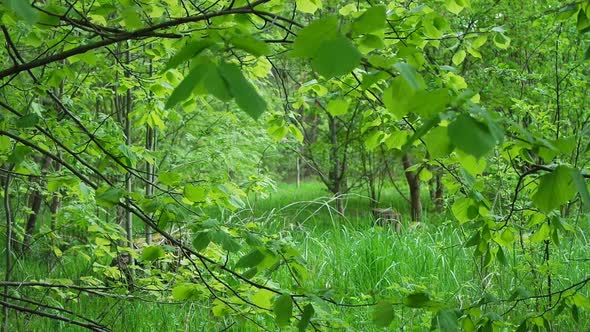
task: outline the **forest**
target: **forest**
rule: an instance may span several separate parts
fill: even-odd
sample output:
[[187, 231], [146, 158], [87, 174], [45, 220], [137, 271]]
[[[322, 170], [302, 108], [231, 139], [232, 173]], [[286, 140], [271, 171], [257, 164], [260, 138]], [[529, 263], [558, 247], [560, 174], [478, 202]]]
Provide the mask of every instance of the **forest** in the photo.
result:
[[482, 331], [587, 331], [590, 323], [590, 0], [0, 0], [0, 331]]

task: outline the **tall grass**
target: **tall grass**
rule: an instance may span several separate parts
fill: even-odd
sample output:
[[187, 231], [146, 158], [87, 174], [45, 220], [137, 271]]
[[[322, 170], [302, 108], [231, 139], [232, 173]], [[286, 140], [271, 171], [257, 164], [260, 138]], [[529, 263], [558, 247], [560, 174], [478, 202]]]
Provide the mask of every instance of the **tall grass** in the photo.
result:
[[[409, 229], [406, 219], [402, 233], [396, 233], [391, 227], [373, 225], [368, 199], [359, 192], [346, 197], [346, 216], [339, 215], [333, 208], [334, 203], [328, 192], [318, 183], [303, 183], [300, 189], [291, 184], [280, 184], [278, 190], [265, 199], [253, 195], [248, 201], [249, 208], [233, 216], [237, 220], [258, 220], [268, 232], [290, 235], [306, 262], [311, 277], [303, 281], [306, 288], [333, 292], [334, 298], [350, 297], [369, 302], [384, 297], [401, 298], [407, 290], [426, 290], [446, 304], [464, 307], [476, 302], [487, 293], [498, 298], [508, 298], [512, 289], [520, 286], [533, 290], [543, 287], [531, 274], [543, 272], [533, 271], [524, 264], [525, 260], [517, 249], [507, 253], [509, 265], [480, 270], [478, 258], [474, 257], [472, 248], [464, 248], [465, 231], [452, 222], [446, 215], [427, 214], [422, 228]], [[64, 306], [71, 310], [93, 317], [117, 331], [213, 331], [222, 330], [229, 326], [231, 331], [247, 331], [256, 329], [242, 322], [214, 320], [204, 303], [161, 304], [90, 296], [67, 302]], [[585, 260], [590, 247], [584, 233], [580, 232], [562, 240], [562, 247], [553, 250], [551, 262], [553, 271], [554, 289], [559, 289], [590, 275], [590, 266]], [[20, 260], [13, 274], [15, 281], [46, 278], [74, 278], [87, 274], [91, 268], [75, 257], [64, 256], [56, 268], [49, 271], [40, 256]], [[369, 307], [348, 308], [332, 306], [331, 310], [350, 331], [379, 331], [370, 323], [372, 313]], [[429, 312], [399, 307], [390, 330], [425, 330], [431, 319]], [[81, 329], [58, 322], [20, 315], [13, 317], [12, 326], [18, 331], [77, 331]], [[382, 200], [385, 206], [390, 206], [408, 215], [407, 203], [390, 187], [384, 193]], [[506, 316], [518, 320], [526, 316], [529, 309], [536, 306], [535, 301], [519, 304]], [[562, 318], [554, 327], [560, 331], [576, 331], [581, 326]], [[278, 282], [290, 283], [290, 276], [285, 272], [276, 276]], [[490, 310], [508, 309], [512, 303], [490, 306]], [[588, 229], [588, 220], [578, 224], [580, 229]], [[583, 322], [588, 322], [588, 315], [582, 314]]]

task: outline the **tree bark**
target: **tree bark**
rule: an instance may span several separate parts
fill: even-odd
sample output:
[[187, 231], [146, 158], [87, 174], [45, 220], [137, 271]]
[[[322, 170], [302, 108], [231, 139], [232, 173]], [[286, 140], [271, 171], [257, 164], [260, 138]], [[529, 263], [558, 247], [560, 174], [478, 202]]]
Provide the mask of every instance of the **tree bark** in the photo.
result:
[[[408, 185], [410, 193], [410, 211], [412, 220], [416, 222], [420, 222], [422, 217], [422, 209], [420, 193], [420, 188], [419, 171], [405, 171], [405, 175]], [[409, 169], [412, 165], [411, 155], [407, 154], [403, 154], [402, 161], [404, 169], [405, 170]]]
[[[44, 182], [42, 178], [38, 177], [31, 177], [31, 181], [30, 186], [33, 191], [29, 197], [29, 205], [31, 212], [25, 225], [25, 232], [21, 249], [22, 253], [29, 252], [41, 207], [43, 201], [42, 192]], [[41, 173], [42, 177], [47, 171], [53, 160], [47, 156], [42, 159]]]

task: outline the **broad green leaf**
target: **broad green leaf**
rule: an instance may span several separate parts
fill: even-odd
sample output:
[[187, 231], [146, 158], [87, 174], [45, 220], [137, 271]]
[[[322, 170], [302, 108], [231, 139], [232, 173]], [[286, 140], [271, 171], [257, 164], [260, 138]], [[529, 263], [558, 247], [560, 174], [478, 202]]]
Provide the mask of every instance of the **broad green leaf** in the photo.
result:
[[406, 296], [403, 301], [404, 305], [405, 305], [412, 308], [422, 308], [426, 306], [431, 302], [429, 294], [424, 292], [416, 292]]
[[255, 249], [243, 256], [242, 256], [236, 264], [236, 268], [249, 268], [254, 267], [261, 263], [265, 258], [266, 257], [264, 253], [257, 249]]
[[360, 16], [353, 22], [353, 31], [359, 34], [366, 34], [381, 30], [385, 28], [386, 20], [386, 7], [382, 5], [378, 5], [372, 7], [368, 9]]
[[270, 54], [270, 47], [264, 42], [252, 36], [244, 35], [237, 35], [231, 38], [230, 43], [236, 47], [245, 51], [252, 55], [257, 56], [262, 56]]
[[245, 79], [238, 65], [227, 63], [220, 63], [219, 68], [220, 72], [226, 83], [238, 106], [253, 118], [256, 119], [266, 110], [266, 103], [258, 93], [252, 84]]
[[576, 194], [576, 188], [572, 174], [572, 169], [566, 166], [558, 166], [555, 170], [540, 177], [540, 183], [533, 197], [533, 202], [537, 208], [546, 213], [550, 212], [556, 208], [570, 200]]
[[584, 33], [590, 30], [590, 20], [584, 10], [579, 10], [577, 20], [577, 24], [576, 24], [578, 32], [580, 33]]
[[441, 332], [454, 332], [460, 330], [459, 325], [459, 318], [461, 315], [461, 313], [451, 309], [441, 309], [436, 315], [433, 321], [431, 330], [437, 329]]
[[349, 105], [347, 101], [342, 99], [334, 99], [330, 101], [326, 107], [326, 110], [333, 116], [340, 116], [346, 114], [348, 111]]
[[445, 111], [446, 107], [450, 102], [450, 97], [447, 89], [438, 89], [431, 91], [422, 90], [418, 91], [409, 99], [408, 112], [412, 112], [424, 117], [430, 117], [441, 112]]
[[142, 258], [143, 260], [152, 261], [165, 256], [165, 252], [163, 248], [160, 246], [149, 246], [144, 248], [142, 254]]
[[191, 184], [184, 186], [184, 197], [185, 197], [193, 203], [204, 202], [207, 196], [207, 188], [203, 186], [198, 186], [190, 185]]
[[448, 135], [448, 128], [440, 126], [433, 129], [427, 134], [423, 137], [426, 144], [426, 147], [430, 155], [430, 158], [435, 159], [448, 156], [452, 152], [453, 148], [450, 139]]
[[39, 121], [40, 120], [38, 115], [34, 113], [30, 113], [30, 114], [25, 115], [17, 119], [15, 123], [18, 128], [23, 128], [34, 127]]
[[460, 223], [464, 223], [470, 220], [475, 219], [478, 215], [478, 209], [474, 201], [470, 198], [465, 197], [461, 197], [454, 202], [451, 209], [455, 217]]
[[12, 146], [11, 141], [8, 137], [4, 136], [0, 136], [0, 151], [4, 152], [9, 150], [11, 147]]
[[282, 294], [276, 298], [273, 307], [273, 311], [275, 315], [275, 320], [278, 326], [284, 326], [288, 325], [292, 316], [293, 304], [291, 296], [288, 294]]
[[192, 284], [188, 283], [183, 283], [176, 286], [172, 289], [172, 296], [174, 300], [182, 300], [197, 299], [202, 293], [199, 285]]
[[224, 231], [220, 230], [221, 231], [217, 231], [210, 233], [209, 232], [211, 240], [218, 244], [222, 246], [224, 250], [231, 252], [237, 252], [241, 247], [239, 243], [234, 240], [231, 236], [231, 235]]
[[218, 68], [219, 67], [212, 63], [207, 63], [203, 68], [204, 72], [201, 84], [204, 90], [204, 93], [208, 93], [214, 96], [220, 100], [226, 102], [231, 100], [232, 96], [229, 90], [229, 88], [226, 82], [223, 78]]
[[452, 58], [452, 60], [453, 64], [457, 66], [461, 64], [465, 60], [466, 56], [466, 51], [464, 50], [460, 50], [454, 54]]
[[97, 204], [106, 207], [112, 207], [118, 204], [120, 200], [124, 195], [124, 191], [121, 189], [113, 187], [103, 187], [96, 190], [96, 194], [95, 198]]
[[286, 136], [289, 131], [289, 128], [284, 126], [285, 125], [278, 125], [274, 126], [271, 126], [267, 128], [267, 130], [268, 134], [272, 137], [274, 141], [278, 142], [282, 140]]
[[303, 332], [305, 331], [311, 320], [315, 312], [315, 311], [312, 304], [311, 303], [304, 306], [302, 315], [301, 316], [300, 320], [297, 325], [298, 331]]
[[424, 80], [416, 71], [413, 66], [406, 63], [395, 63], [394, 67], [406, 81], [413, 90], [419, 90], [425, 88]]
[[465, 114], [460, 114], [448, 127], [448, 131], [451, 143], [461, 150], [478, 158], [480, 158], [490, 151], [497, 143], [488, 126], [470, 116]]
[[460, 1], [452, 0], [446, 0], [445, 3], [446, 6], [448, 10], [454, 14], [459, 14], [464, 8], [464, 7], [461, 3], [460, 5]]
[[315, 21], [299, 32], [293, 44], [293, 48], [292, 55], [294, 56], [310, 58], [316, 55], [322, 46], [328, 41], [336, 38], [341, 35], [338, 31], [338, 23], [335, 16], [331, 16]]
[[389, 87], [384, 91], [383, 102], [389, 112], [393, 114], [399, 119], [406, 115], [409, 111], [408, 107], [410, 102], [410, 97], [414, 95], [415, 91], [406, 80], [401, 77], [396, 77], [391, 83]]
[[349, 73], [359, 65], [362, 57], [361, 53], [357, 50], [348, 38], [343, 36], [326, 41], [318, 50], [316, 55], [312, 58], [312, 67], [321, 75], [328, 79], [334, 77], [341, 76]]
[[273, 296], [276, 295], [272, 292], [268, 290], [264, 289], [260, 289], [255, 292], [251, 297], [252, 303], [263, 308], [267, 308], [270, 309], [272, 302]]
[[505, 35], [502, 33], [496, 33], [493, 39], [495, 46], [501, 49], [506, 49], [510, 46], [510, 42], [511, 42], [510, 38]]
[[203, 78], [206, 67], [203, 63], [193, 68], [181, 82], [173, 91], [171, 95], [168, 99], [165, 106], [167, 109], [171, 109], [177, 104], [189, 98], [200, 83]]
[[586, 209], [590, 209], [590, 194], [585, 180], [580, 171], [576, 169], [571, 171], [571, 175], [577, 190], [580, 195], [581, 199], [584, 204]]
[[385, 328], [389, 326], [393, 320], [395, 316], [394, 307], [390, 302], [385, 301], [381, 301], [375, 305], [373, 316], [373, 321], [376, 326]]
[[38, 17], [37, 12], [30, 4], [30, 0], [4, 0], [3, 2], [6, 7], [10, 8], [15, 11], [15, 12], [20, 18], [24, 19], [27, 23], [32, 24], [36, 22]]
[[531, 236], [530, 239], [531, 243], [538, 243], [543, 241], [547, 239], [549, 236], [551, 232], [551, 228], [548, 223], [543, 223], [540, 229]]
[[181, 64], [193, 58], [214, 44], [210, 39], [203, 39], [189, 42], [174, 55], [166, 64], [162, 72], [164, 72], [170, 69], [175, 68]]
[[297, 10], [298, 10], [304, 13], [314, 14], [317, 10], [322, 8], [322, 4], [321, 1], [323, 0], [296, 0]]
[[192, 243], [195, 250], [200, 251], [204, 250], [209, 244], [211, 240], [210, 239], [209, 232], [198, 232], [193, 239]]

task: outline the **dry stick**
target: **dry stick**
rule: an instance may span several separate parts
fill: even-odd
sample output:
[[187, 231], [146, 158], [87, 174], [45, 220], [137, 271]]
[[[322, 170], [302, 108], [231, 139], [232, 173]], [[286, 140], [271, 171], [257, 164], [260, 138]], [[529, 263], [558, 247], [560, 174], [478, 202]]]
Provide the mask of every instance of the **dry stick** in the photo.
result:
[[[5, 247], [6, 253], [5, 260], [6, 266], [5, 281], [9, 283], [10, 277], [11, 266], [12, 242], [12, 213], [11, 211], [9, 190], [12, 179], [12, 173], [6, 173], [4, 196], [4, 205], [6, 221], [6, 242]], [[9, 308], [6, 306], [4, 306], [4, 312], [3, 325], [2, 332], [8, 332], [8, 322]], [[8, 301], [8, 286], [4, 286], [4, 301]], [[13, 165], [10, 165], [8, 170], [12, 171]]]

